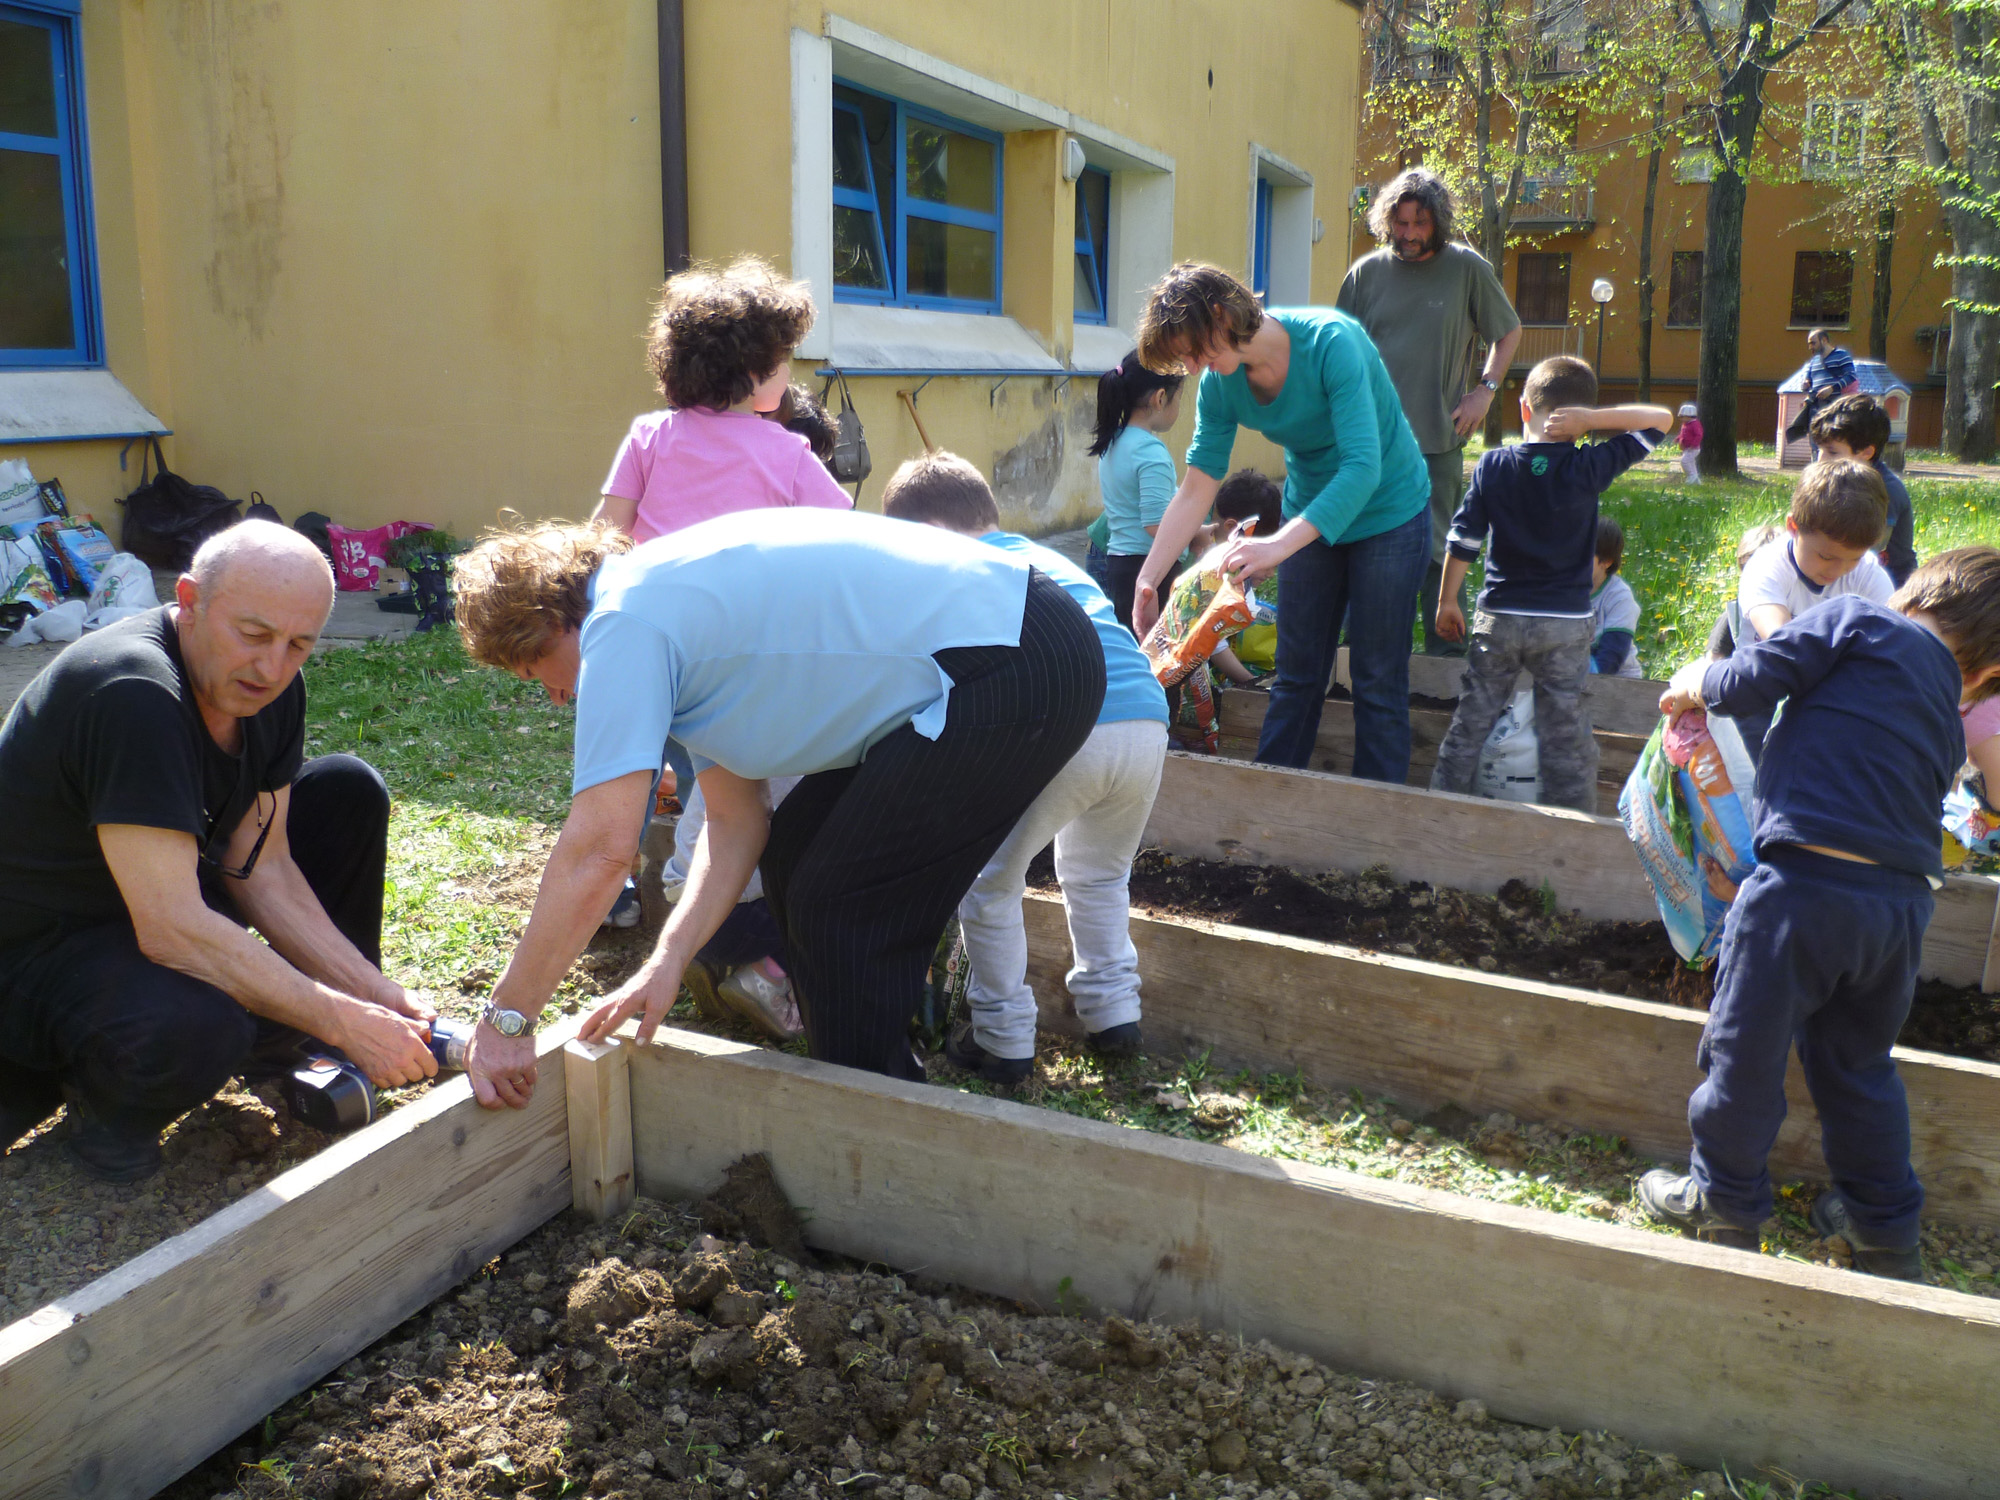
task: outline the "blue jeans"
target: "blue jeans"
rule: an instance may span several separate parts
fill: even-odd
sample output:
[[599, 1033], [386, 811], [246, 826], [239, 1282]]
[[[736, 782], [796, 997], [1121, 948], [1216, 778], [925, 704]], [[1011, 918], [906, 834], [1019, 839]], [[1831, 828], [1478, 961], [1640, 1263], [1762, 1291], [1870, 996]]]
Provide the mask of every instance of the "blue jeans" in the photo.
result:
[[1353, 776], [1401, 784], [1407, 779], [1411, 748], [1408, 665], [1411, 648], [1411, 616], [1429, 559], [1431, 526], [1427, 507], [1401, 525], [1359, 541], [1336, 544], [1313, 541], [1280, 564], [1276, 675], [1256, 757], [1261, 763], [1308, 768], [1336, 658], [1343, 617], [1347, 624], [1356, 739]]
[[1820, 1119], [1824, 1159], [1855, 1224], [1873, 1246], [1900, 1247], [1917, 1244], [1923, 1191], [1910, 1163], [1911, 1132], [1905, 1094], [1890, 1051], [1912, 1004], [1919, 956], [1934, 900], [1923, 877], [1878, 866], [1850, 863], [1788, 845], [1761, 850], [1763, 861], [1747, 876], [1727, 914], [1715, 993], [1697, 1055], [1706, 1078], [1690, 1098], [1691, 1172], [1716, 1211], [1748, 1227], [1762, 1223], [1775, 1206], [1767, 1159], [1786, 1114], [1785, 1078], [1788, 1055], [1796, 1044]]

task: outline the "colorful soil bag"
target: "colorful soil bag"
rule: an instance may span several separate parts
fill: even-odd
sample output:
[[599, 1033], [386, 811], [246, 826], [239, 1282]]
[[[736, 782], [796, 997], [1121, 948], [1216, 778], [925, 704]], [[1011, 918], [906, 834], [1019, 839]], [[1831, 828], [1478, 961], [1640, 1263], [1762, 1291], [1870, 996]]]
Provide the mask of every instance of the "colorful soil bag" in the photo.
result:
[[1978, 770], [1968, 765], [1960, 773], [1942, 805], [1943, 862], [1947, 868], [1962, 869], [1970, 861], [1976, 871], [1988, 869], [1996, 858], [2000, 858], [2000, 815], [1987, 800], [1984, 778]]
[[1706, 968], [1716, 956], [1727, 911], [1739, 885], [1755, 866], [1750, 803], [1755, 771], [1732, 720], [1695, 711], [1657, 726], [1619, 796], [1619, 813], [1651, 887], [1675, 951], [1694, 968]]

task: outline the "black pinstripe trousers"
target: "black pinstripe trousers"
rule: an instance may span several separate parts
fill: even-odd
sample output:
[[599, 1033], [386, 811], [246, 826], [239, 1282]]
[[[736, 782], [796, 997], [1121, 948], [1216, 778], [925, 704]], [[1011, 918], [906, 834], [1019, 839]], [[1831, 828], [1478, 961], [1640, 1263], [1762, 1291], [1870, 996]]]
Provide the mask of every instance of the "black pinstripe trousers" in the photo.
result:
[[761, 866], [767, 899], [781, 931], [813, 1058], [918, 1081], [926, 1075], [908, 1040], [930, 962], [950, 915], [1021, 815], [1088, 737], [1102, 705], [1106, 680], [1102, 649], [1087, 614], [1052, 578], [1032, 571], [1019, 647], [956, 648], [935, 655], [953, 681], [945, 727], [933, 742], [906, 724], [873, 746], [860, 766], [808, 775], [776, 809]]

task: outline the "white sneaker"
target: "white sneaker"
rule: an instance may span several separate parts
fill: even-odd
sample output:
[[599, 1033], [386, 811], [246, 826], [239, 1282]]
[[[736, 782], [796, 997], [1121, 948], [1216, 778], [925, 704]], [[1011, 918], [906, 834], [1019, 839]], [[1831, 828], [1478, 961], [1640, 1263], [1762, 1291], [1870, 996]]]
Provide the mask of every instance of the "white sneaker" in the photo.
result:
[[762, 1033], [776, 1041], [789, 1042], [803, 1033], [803, 1025], [790, 980], [772, 980], [753, 963], [736, 969], [717, 988], [718, 999]]

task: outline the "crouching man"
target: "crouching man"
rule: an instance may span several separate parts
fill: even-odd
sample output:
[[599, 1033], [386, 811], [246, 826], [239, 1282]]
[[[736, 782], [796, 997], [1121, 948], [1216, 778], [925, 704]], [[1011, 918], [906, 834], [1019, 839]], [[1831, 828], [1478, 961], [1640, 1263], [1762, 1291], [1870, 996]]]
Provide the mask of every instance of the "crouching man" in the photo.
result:
[[70, 1151], [85, 1170], [104, 1181], [134, 1181], [159, 1167], [161, 1131], [263, 1055], [275, 1057], [306, 1035], [342, 1050], [380, 1086], [415, 1082], [436, 1072], [426, 1040], [431, 1011], [379, 971], [389, 796], [378, 773], [350, 755], [303, 761], [305, 690], [299, 673], [330, 613], [334, 580], [313, 544], [283, 526], [250, 520], [209, 540], [177, 583], [175, 604], [120, 622], [69, 647], [30, 684], [0, 728], [0, 1148], [9, 1145], [67, 1102]]

